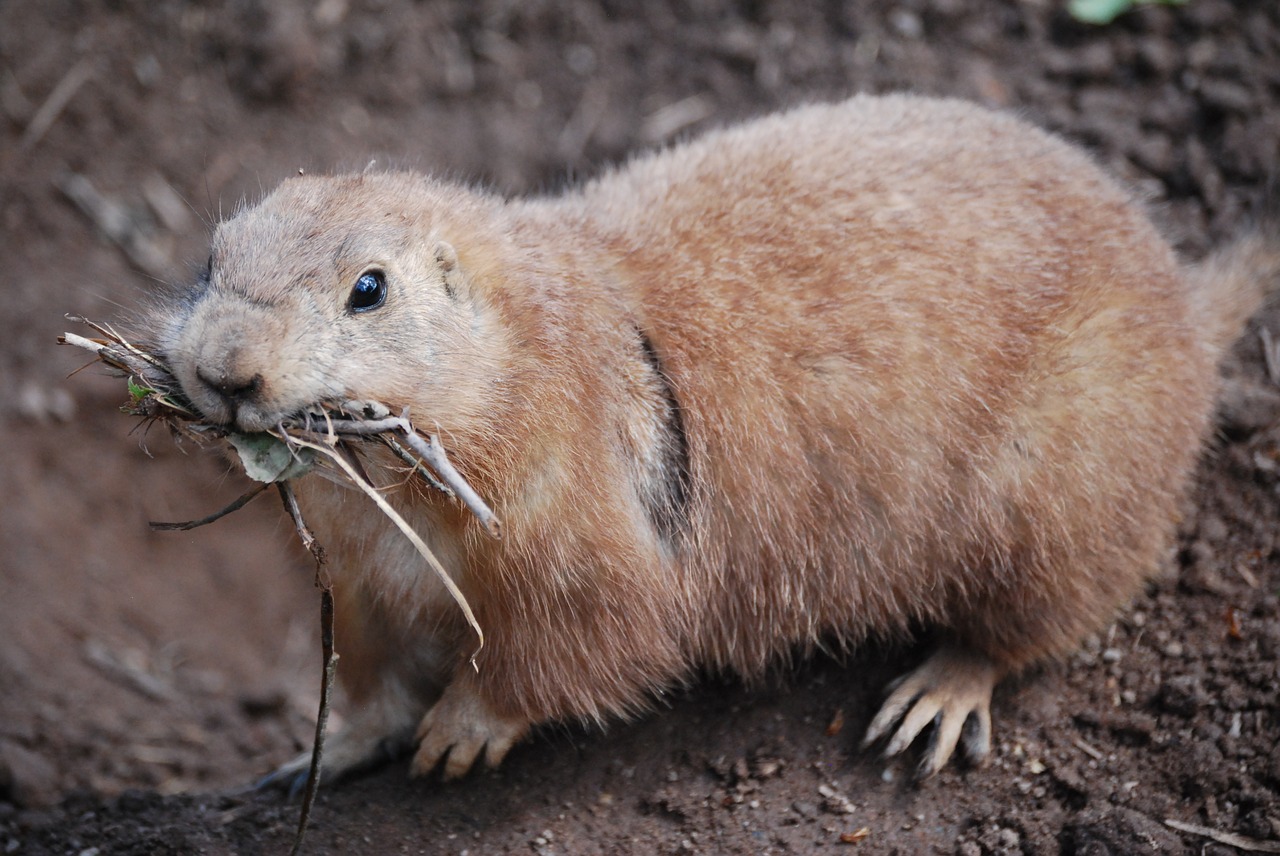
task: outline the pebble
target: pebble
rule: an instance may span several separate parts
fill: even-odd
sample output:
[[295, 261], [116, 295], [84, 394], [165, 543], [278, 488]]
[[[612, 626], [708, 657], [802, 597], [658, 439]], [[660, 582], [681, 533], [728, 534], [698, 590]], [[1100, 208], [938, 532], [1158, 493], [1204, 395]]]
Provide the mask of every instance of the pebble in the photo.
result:
[[794, 812], [804, 819], [812, 819], [816, 817], [818, 813], [818, 808], [815, 804], [805, 801], [797, 801], [792, 803], [791, 807]]
[[1131, 159], [1140, 167], [1155, 176], [1165, 176], [1172, 172], [1176, 163], [1175, 148], [1166, 134], [1152, 134], [1148, 133], [1135, 138], [1129, 152]]
[[1142, 64], [1150, 71], [1162, 78], [1169, 78], [1175, 73], [1182, 60], [1181, 54], [1172, 42], [1163, 38], [1144, 38], [1139, 41], [1137, 47], [1137, 55]]
[[1199, 90], [1204, 101], [1209, 105], [1224, 111], [1246, 115], [1250, 114], [1256, 107], [1256, 102], [1251, 92], [1241, 84], [1231, 81], [1219, 79], [1209, 79], [1201, 82]]

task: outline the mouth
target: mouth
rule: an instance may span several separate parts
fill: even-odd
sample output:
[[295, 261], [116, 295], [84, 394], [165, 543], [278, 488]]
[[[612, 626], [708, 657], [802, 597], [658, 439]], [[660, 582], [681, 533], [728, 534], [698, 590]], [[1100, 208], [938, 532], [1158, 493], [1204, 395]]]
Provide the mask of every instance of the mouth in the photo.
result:
[[353, 425], [369, 426], [391, 417], [391, 409], [380, 402], [369, 400], [325, 400], [298, 409], [287, 415], [269, 418], [259, 415], [254, 419], [251, 414], [239, 414], [235, 422], [240, 429], [247, 431], [293, 430], [322, 434], [332, 432], [336, 424], [348, 429]]

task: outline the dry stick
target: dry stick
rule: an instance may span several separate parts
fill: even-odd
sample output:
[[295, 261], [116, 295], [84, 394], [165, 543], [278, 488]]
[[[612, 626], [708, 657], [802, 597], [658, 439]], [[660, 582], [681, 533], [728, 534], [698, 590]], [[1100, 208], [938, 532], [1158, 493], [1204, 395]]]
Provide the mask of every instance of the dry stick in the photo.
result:
[[477, 518], [489, 534], [496, 538], [501, 538], [501, 525], [496, 515], [450, 462], [436, 435], [431, 435], [429, 441], [422, 438], [413, 427], [406, 415], [371, 420], [332, 419], [329, 425], [334, 434], [383, 434], [393, 430], [401, 432], [413, 452], [435, 472], [445, 484], [449, 486]]
[[339, 466], [356, 486], [366, 493], [386, 516], [394, 523], [433, 569], [464, 614], [468, 623], [478, 637], [478, 646], [469, 658], [472, 666], [478, 670], [475, 658], [484, 645], [483, 632], [467, 600], [438, 559], [417, 533], [374, 487], [365, 480], [344, 457], [329, 445], [307, 441], [293, 435], [292, 440], [299, 446], [311, 449], [323, 455]]
[[19, 149], [24, 151], [30, 148], [42, 138], [66, 107], [76, 93], [92, 76], [94, 69], [94, 62], [86, 56], [69, 69], [52, 91], [32, 119], [25, 130], [19, 144]]
[[271, 483], [261, 483], [241, 496], [225, 508], [219, 511], [197, 520], [182, 522], [165, 522], [149, 521], [149, 527], [154, 531], [186, 531], [207, 525], [245, 506], [268, 488]]
[[321, 589], [321, 638], [324, 668], [312, 755], [299, 818], [299, 823], [290, 855], [297, 856], [301, 850], [320, 781], [324, 743], [337, 661], [334, 644], [334, 605], [331, 582], [324, 570], [325, 553], [306, 525], [291, 487], [287, 480], [276, 484], [285, 508], [294, 524], [300, 538], [316, 562], [316, 585]]
[[1176, 830], [1209, 838], [1219, 843], [1249, 852], [1280, 853], [1280, 841], [1268, 841], [1251, 838], [1234, 833], [1220, 831], [1211, 828], [1183, 822], [1173, 819], [1165, 819], [1164, 824]]
[[1259, 333], [1263, 347], [1265, 365], [1269, 378], [1273, 384], [1280, 384], [1280, 354], [1277, 349], [1269, 328], [1262, 326]]
[[315, 538], [306, 525], [292, 488], [288, 481], [273, 482], [276, 486], [286, 510], [304, 546], [313, 557], [317, 563], [316, 585], [323, 589], [332, 587], [326, 573], [322, 573], [327, 558], [323, 548]]
[[[124, 361], [119, 355], [120, 349], [113, 344], [87, 338], [74, 333], [66, 332], [60, 336], [58, 341], [62, 344], [67, 344], [82, 348], [93, 352], [116, 367], [120, 367]], [[72, 320], [83, 321], [77, 318]]]
[[[75, 316], [67, 316], [72, 320], [88, 324], [109, 337], [116, 338], [116, 342], [90, 339], [67, 331], [58, 338], [59, 343], [75, 346], [92, 352], [103, 362], [116, 369], [136, 377], [149, 388], [160, 386], [170, 387], [174, 382], [172, 375], [165, 366], [150, 355], [120, 340], [114, 332]], [[155, 391], [154, 397], [164, 405], [188, 418], [195, 418], [188, 406], [174, 401], [168, 389]]]
[[431, 435], [428, 442], [423, 440], [412, 428], [406, 428], [404, 437], [410, 448], [422, 458], [458, 496], [479, 520], [487, 532], [495, 538], [501, 538], [501, 527], [499, 519], [478, 494], [472, 489], [470, 485], [452, 465], [436, 435]]
[[148, 365], [160, 371], [168, 378], [172, 379], [172, 373], [158, 358], [130, 344], [113, 328], [107, 324], [99, 324], [81, 316], [66, 315], [67, 320], [87, 325], [111, 341], [105, 343], [66, 333], [62, 338], [65, 342], [83, 347], [88, 343], [89, 347], [105, 347], [118, 353], [122, 351], [142, 361], [142, 364]]
[[436, 477], [423, 463], [388, 434], [383, 434], [380, 438], [391, 450], [407, 464], [433, 488], [452, 498], [456, 498], [456, 493]]

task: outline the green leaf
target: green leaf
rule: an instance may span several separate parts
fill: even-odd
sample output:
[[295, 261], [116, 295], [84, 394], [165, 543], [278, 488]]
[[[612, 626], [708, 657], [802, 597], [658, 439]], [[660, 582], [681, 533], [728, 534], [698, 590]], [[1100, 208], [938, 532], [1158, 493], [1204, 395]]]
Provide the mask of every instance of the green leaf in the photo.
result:
[[292, 449], [281, 440], [267, 433], [242, 434], [234, 433], [228, 435], [228, 440], [236, 450], [246, 474], [254, 480], [265, 483], [272, 483], [298, 477], [309, 471], [314, 461], [314, 453], [306, 449]]
[[1068, 6], [1068, 11], [1071, 16], [1082, 22], [1100, 25], [1108, 24], [1121, 14], [1134, 6], [1134, 0], [1071, 0]]
[[133, 377], [129, 377], [127, 380], [128, 391], [133, 403], [139, 403], [148, 396], [156, 391], [141, 384], [136, 383]]
[[1110, 24], [1117, 17], [1138, 5], [1166, 5], [1175, 6], [1184, 5], [1190, 0], [1069, 0], [1068, 11], [1071, 16], [1082, 22], [1100, 25]]

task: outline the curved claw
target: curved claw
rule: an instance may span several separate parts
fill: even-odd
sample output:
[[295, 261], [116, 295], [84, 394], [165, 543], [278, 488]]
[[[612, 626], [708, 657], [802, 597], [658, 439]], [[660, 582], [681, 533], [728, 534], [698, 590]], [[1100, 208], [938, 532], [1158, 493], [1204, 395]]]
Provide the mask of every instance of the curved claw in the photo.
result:
[[529, 723], [522, 719], [504, 717], [496, 713], [476, 693], [453, 683], [423, 718], [417, 730], [418, 747], [411, 764], [411, 775], [418, 777], [428, 775], [444, 758], [443, 779], [455, 780], [466, 774], [482, 754], [489, 768], [497, 767], [512, 747], [528, 733]]
[[[248, 790], [256, 792], [279, 789], [285, 791], [287, 800], [292, 801], [300, 795], [305, 787], [308, 776], [310, 763], [310, 753], [296, 758], [264, 776], [249, 786]], [[306, 761], [300, 768], [299, 761]]]
[[981, 763], [989, 753], [991, 728], [989, 707], [992, 690], [1002, 671], [988, 657], [963, 648], [947, 647], [938, 650], [923, 664], [899, 681], [868, 728], [862, 744], [865, 748], [878, 741], [898, 724], [884, 751], [886, 757], [898, 754], [910, 746], [927, 726], [934, 724], [934, 732], [918, 767], [918, 775], [923, 778], [933, 775], [946, 764], [959, 743], [970, 762]]

